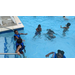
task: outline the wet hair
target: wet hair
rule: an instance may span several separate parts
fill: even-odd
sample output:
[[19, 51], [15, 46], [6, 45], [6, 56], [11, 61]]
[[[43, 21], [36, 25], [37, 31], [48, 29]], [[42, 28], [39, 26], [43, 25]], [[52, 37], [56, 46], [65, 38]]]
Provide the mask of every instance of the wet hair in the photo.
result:
[[41, 27], [40, 23], [38, 26], [39, 27]]
[[58, 50], [58, 53], [61, 53], [63, 57], [64, 54], [64, 51]]
[[54, 31], [50, 29], [48, 29], [46, 30], [50, 33], [54, 33]]
[[18, 30], [14, 30], [14, 34], [16, 31]]
[[64, 15], [63, 17], [65, 17]]
[[20, 37], [17, 41], [17, 43], [22, 43], [22, 39]]
[[68, 27], [72, 24], [69, 23], [67, 23], [67, 27]]

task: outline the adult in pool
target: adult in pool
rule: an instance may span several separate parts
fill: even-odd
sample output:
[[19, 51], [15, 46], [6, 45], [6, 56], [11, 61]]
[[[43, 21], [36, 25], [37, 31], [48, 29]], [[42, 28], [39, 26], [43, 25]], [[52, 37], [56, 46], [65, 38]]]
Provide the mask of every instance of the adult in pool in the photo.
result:
[[65, 29], [63, 30], [63, 34], [65, 37], [65, 32], [68, 31], [69, 27], [69, 26], [72, 24], [68, 23], [67, 22], [66, 27], [62, 27], [60, 24], [60, 28], [61, 28]]
[[36, 29], [36, 32], [34, 37], [33, 38], [38, 35], [42, 35], [41, 34], [42, 29], [40, 23]]
[[52, 56], [52, 58], [66, 58], [64, 54], [64, 51], [58, 50], [58, 52], [56, 54], [55, 52], [51, 52], [46, 55], [46, 57], [49, 57], [50, 54], [54, 54]]
[[23, 54], [23, 57], [25, 57], [24, 54], [23, 49], [26, 53], [25, 47], [23, 43], [21, 38], [19, 38], [16, 43], [16, 53], [18, 53], [18, 55]]
[[21, 35], [27, 35], [27, 33], [18, 33], [18, 31], [16, 30], [14, 30], [14, 34], [15, 32], [14, 36], [14, 40], [16, 40], [22, 37], [19, 36]]

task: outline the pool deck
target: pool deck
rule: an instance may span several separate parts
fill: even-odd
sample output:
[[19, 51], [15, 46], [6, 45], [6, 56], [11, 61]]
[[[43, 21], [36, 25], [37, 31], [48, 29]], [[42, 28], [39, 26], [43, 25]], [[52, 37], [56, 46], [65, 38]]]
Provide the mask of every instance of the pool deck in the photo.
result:
[[24, 27], [20, 20], [17, 16], [13, 16], [13, 18], [14, 18], [16, 23], [13, 22], [10, 16], [1, 16], [2, 22], [3, 25], [0, 25], [0, 33], [3, 32], [4, 32], [16, 29], [24, 28]]

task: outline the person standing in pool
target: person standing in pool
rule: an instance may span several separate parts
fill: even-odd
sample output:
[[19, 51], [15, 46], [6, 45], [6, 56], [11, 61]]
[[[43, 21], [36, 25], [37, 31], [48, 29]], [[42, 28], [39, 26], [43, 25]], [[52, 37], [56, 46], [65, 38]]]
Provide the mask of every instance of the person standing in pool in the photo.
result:
[[58, 50], [58, 52], [56, 54], [55, 52], [51, 52], [46, 55], [46, 57], [49, 57], [50, 54], [54, 54], [52, 56], [52, 58], [66, 58], [64, 54], [64, 51]]
[[34, 37], [33, 38], [38, 35], [42, 35], [41, 34], [42, 29], [40, 24], [39, 24], [37, 29], [36, 27], [36, 32]]
[[16, 40], [22, 37], [19, 36], [21, 35], [27, 35], [27, 33], [18, 33], [18, 31], [16, 30], [14, 30], [14, 34], [15, 32], [14, 36], [14, 40]]
[[66, 27], [62, 27], [62, 26], [59, 27], [65, 29], [63, 30], [63, 34], [65, 37], [65, 32], [68, 31], [69, 27], [71, 24], [69, 23], [67, 23]]

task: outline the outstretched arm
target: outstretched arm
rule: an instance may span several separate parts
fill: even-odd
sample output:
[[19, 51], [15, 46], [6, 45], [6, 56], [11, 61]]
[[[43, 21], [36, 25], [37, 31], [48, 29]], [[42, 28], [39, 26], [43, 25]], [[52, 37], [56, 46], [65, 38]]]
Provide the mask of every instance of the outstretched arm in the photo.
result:
[[46, 57], [49, 57], [49, 55], [54, 53], [55, 52], [51, 52], [47, 54]]
[[60, 24], [60, 28], [68, 28], [66, 27], [62, 27]]
[[39, 31], [37, 27], [36, 31], [38, 32]]
[[27, 35], [27, 33], [20, 33], [20, 35]]
[[61, 26], [60, 24], [60, 28], [64, 28]]
[[[16, 36], [15, 37], [16, 39], [20, 39]], [[22, 39], [22, 41], [26, 41], [24, 40]]]
[[15, 37], [16, 39], [20, 39], [16, 36]]
[[42, 31], [42, 28], [37, 29], [39, 28], [36, 29], [37, 32]]

